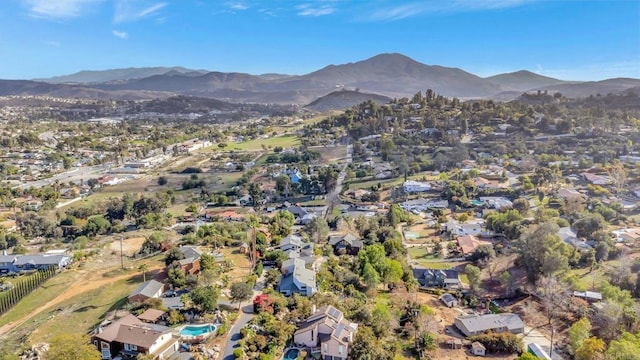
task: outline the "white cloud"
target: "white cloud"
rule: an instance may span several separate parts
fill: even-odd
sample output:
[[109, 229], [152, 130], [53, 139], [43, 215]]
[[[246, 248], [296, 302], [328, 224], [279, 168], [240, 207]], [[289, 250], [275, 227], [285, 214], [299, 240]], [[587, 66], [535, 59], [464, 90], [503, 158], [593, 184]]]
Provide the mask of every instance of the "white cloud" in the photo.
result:
[[61, 45], [61, 43], [57, 41], [45, 41], [45, 44], [52, 47], [60, 47]]
[[85, 10], [91, 9], [93, 5], [103, 2], [105, 0], [23, 0], [23, 3], [28, 7], [30, 16], [53, 19], [65, 19], [81, 16]]
[[115, 36], [122, 39], [127, 39], [128, 37], [128, 33], [123, 31], [112, 30], [112, 34]]
[[379, 7], [365, 14], [360, 20], [373, 21], [393, 21], [425, 14], [436, 13], [449, 13], [470, 12], [492, 10], [515, 7], [541, 0], [464, 0], [442, 1], [428, 1], [414, 1], [406, 4], [395, 6]]
[[234, 4], [230, 4], [229, 7], [234, 10], [238, 10], [242, 11], [243, 10], [247, 10], [249, 7], [246, 5], [242, 3], [232, 3]]
[[308, 4], [302, 4], [295, 7], [298, 11], [297, 14], [301, 16], [314, 17], [329, 15], [335, 12], [336, 8], [332, 6], [328, 5], [317, 5], [306, 3]]
[[114, 18], [114, 22], [119, 23], [139, 20], [148, 17], [155, 15], [162, 9], [168, 5], [166, 2], [160, 2], [152, 3], [148, 1], [117, 0], [116, 0], [116, 4]]

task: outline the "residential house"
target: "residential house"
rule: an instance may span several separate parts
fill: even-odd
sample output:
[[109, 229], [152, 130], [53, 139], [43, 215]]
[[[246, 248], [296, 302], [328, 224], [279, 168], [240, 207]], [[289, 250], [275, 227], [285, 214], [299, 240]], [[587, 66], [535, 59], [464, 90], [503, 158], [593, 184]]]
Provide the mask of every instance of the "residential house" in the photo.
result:
[[453, 269], [439, 269], [417, 268], [413, 268], [413, 273], [415, 278], [422, 287], [431, 288], [451, 288], [453, 289], [460, 288], [461, 284], [458, 271]]
[[300, 251], [300, 250], [304, 245], [305, 244], [301, 237], [297, 235], [293, 234], [281, 239], [280, 244], [280, 250], [285, 251], [283, 252], [294, 251]]
[[335, 236], [330, 237], [329, 241], [329, 245], [333, 247], [335, 253], [340, 254], [342, 253], [352, 255], [356, 255], [364, 247], [364, 243], [355, 236], [349, 233], [348, 234]]
[[446, 306], [450, 308], [458, 305], [458, 299], [451, 294], [447, 293], [444, 293], [440, 298], [440, 299]]
[[579, 192], [572, 188], [563, 188], [559, 189], [556, 195], [558, 198], [562, 199], [566, 199], [576, 197], [580, 197], [584, 198], [585, 196]]
[[476, 236], [481, 235], [489, 235], [489, 232], [483, 230], [485, 223], [482, 219], [462, 223], [455, 220], [451, 220], [444, 225], [444, 229], [448, 232], [453, 235], [459, 236], [470, 235]]
[[48, 255], [44, 254], [30, 255], [5, 255], [0, 256], [0, 273], [13, 273], [23, 271], [28, 271], [52, 269], [60, 270], [68, 266], [72, 262], [72, 258], [70, 256], [63, 254]]
[[143, 323], [140, 319], [130, 314], [104, 327], [100, 326], [95, 330], [91, 338], [92, 342], [98, 349], [101, 353], [101, 359], [111, 359], [125, 357], [136, 358], [138, 354], [150, 354], [154, 356], [159, 360], [168, 359], [178, 351], [179, 347], [178, 338], [172, 335], [172, 329], [168, 327], [159, 325]]
[[177, 264], [186, 275], [196, 275], [200, 270], [200, 264], [202, 253], [196, 247], [192, 246], [181, 246], [179, 249], [184, 256], [184, 258], [177, 261]]
[[294, 338], [293, 342], [298, 345], [308, 347], [312, 356], [320, 352], [320, 358], [327, 360], [346, 360], [348, 357], [349, 349], [355, 338], [358, 327], [357, 323], [352, 323], [345, 319], [343, 313], [334, 307], [329, 305], [325, 305], [313, 313], [300, 327], [294, 334]]
[[628, 228], [622, 229], [615, 230], [611, 232], [613, 238], [616, 242], [623, 243], [633, 243], [640, 240], [640, 228]]
[[479, 200], [482, 201], [487, 208], [492, 208], [498, 210], [505, 208], [510, 208], [514, 205], [513, 204], [510, 200], [504, 197], [480, 197]]
[[431, 190], [431, 186], [429, 183], [414, 181], [412, 180], [408, 180], [403, 183], [403, 189], [405, 193], [413, 193], [426, 192]]
[[150, 280], [143, 283], [133, 292], [129, 295], [128, 300], [130, 303], [143, 302], [151, 298], [159, 298], [164, 290], [164, 284], [155, 280]]
[[608, 177], [590, 173], [585, 172], [580, 174], [586, 181], [594, 185], [606, 185], [610, 183], [610, 179]]
[[307, 269], [305, 266], [305, 260], [298, 258], [292, 258], [283, 262], [281, 268], [281, 277], [277, 286], [277, 291], [287, 296], [297, 293], [304, 296], [311, 296], [317, 291], [316, 282], [316, 274], [314, 270]]
[[602, 300], [603, 298], [602, 294], [598, 292], [586, 291], [582, 292], [578, 291], [574, 291], [572, 296], [576, 297], [581, 298], [589, 302], [597, 302]]
[[558, 230], [557, 235], [566, 243], [575, 247], [579, 249], [585, 249], [587, 250], [592, 248], [591, 246], [578, 238], [576, 232], [570, 227], [563, 227]]
[[475, 356], [485, 356], [486, 349], [484, 345], [479, 342], [476, 341], [471, 344], [471, 353]]
[[467, 256], [472, 254], [475, 250], [477, 248], [482, 245], [491, 244], [485, 241], [480, 241], [476, 236], [472, 235], [466, 235], [457, 237], [457, 242], [460, 248], [463, 255]]
[[295, 219], [299, 221], [301, 219], [305, 216], [309, 214], [306, 210], [299, 206], [290, 206], [286, 208], [287, 211], [293, 214]]
[[502, 332], [510, 332], [516, 334], [523, 333], [525, 325], [524, 323], [518, 315], [511, 313], [502, 313], [500, 314], [472, 315], [466, 315], [455, 318], [454, 323], [455, 327], [468, 337], [481, 334], [487, 331]]
[[303, 260], [307, 264], [313, 263], [314, 259], [314, 244], [304, 242], [300, 236], [296, 235], [289, 235], [281, 240], [279, 248], [286, 254], [289, 259], [294, 258], [299, 258]]
[[417, 199], [412, 200], [408, 200], [400, 204], [400, 205], [404, 210], [409, 211], [415, 210], [420, 211], [425, 211], [436, 208], [441, 209], [448, 208], [449, 204], [447, 200], [437, 200]]

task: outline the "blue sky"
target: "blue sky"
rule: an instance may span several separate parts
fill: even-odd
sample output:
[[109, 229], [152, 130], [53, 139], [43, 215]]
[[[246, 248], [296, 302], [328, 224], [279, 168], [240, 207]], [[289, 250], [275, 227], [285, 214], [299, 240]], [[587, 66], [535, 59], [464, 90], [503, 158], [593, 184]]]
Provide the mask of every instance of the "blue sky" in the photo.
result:
[[152, 66], [178, 66], [228, 72], [304, 74], [328, 65], [359, 61], [383, 52], [399, 52], [426, 64], [458, 67], [481, 76], [526, 69], [544, 75], [570, 80], [597, 80], [614, 77], [640, 77], [640, 1], [516, 0], [197, 0], [2, 0], [0, 11], [0, 78], [35, 78], [72, 73], [81, 70]]

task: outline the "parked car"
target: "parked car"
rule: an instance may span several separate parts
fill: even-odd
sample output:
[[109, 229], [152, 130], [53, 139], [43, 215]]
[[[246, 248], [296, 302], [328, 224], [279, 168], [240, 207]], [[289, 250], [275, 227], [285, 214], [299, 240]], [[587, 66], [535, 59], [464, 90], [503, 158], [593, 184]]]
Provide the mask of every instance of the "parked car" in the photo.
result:
[[163, 293], [163, 297], [174, 297], [178, 296], [178, 294], [177, 292], [173, 290], [170, 290]]

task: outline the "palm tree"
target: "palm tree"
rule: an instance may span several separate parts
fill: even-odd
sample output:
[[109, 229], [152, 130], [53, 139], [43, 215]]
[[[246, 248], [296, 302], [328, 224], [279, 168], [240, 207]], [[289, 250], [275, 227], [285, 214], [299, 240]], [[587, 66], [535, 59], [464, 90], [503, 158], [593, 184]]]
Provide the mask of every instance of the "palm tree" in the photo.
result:
[[146, 282], [146, 273], [148, 270], [148, 265], [144, 263], [140, 265], [138, 269], [141, 271], [142, 271], [143, 277], [143, 282]]

